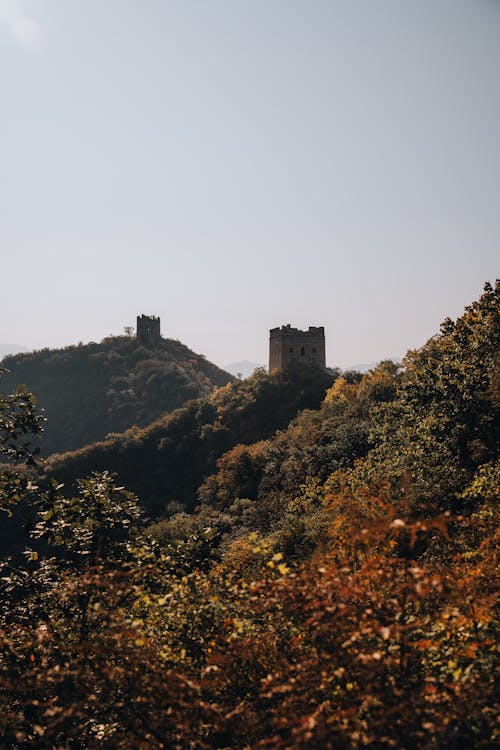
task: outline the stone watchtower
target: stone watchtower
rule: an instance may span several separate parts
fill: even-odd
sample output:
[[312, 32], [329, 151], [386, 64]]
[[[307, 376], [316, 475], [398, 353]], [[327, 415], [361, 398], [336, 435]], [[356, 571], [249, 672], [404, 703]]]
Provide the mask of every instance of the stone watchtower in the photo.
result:
[[294, 364], [322, 367], [326, 367], [325, 352], [325, 342], [324, 327], [309, 327], [308, 331], [301, 331], [287, 324], [270, 330], [269, 363], [269, 371], [282, 371]]
[[150, 316], [142, 315], [137, 317], [137, 322], [136, 335], [141, 343], [149, 343], [149, 344], [157, 342], [161, 340], [160, 327], [160, 318], [155, 316]]

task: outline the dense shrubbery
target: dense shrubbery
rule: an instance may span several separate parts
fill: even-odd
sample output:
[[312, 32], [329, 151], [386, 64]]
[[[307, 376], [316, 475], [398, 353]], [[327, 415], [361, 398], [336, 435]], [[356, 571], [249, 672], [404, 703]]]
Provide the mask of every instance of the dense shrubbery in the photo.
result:
[[69, 485], [78, 477], [83, 476], [94, 470], [112, 470], [126, 486], [135, 491], [145, 505], [150, 516], [159, 516], [171, 502], [181, 503], [191, 510], [196, 503], [196, 490], [206, 476], [214, 470], [216, 460], [236, 443], [248, 443], [267, 437], [277, 429], [285, 427], [301, 408], [318, 408], [334, 376], [320, 371], [299, 371], [269, 376], [262, 371], [244, 381], [236, 381], [218, 389], [208, 397], [193, 401], [142, 430], [133, 429], [119, 435], [113, 435], [107, 440], [61, 456], [55, 455], [46, 463], [50, 475]]
[[3, 363], [8, 370], [2, 382], [2, 388], [13, 391], [20, 382], [35, 394], [47, 420], [41, 444], [44, 455], [57, 451], [70, 450], [104, 438], [108, 433], [122, 431], [134, 425], [145, 426], [164, 413], [174, 410], [190, 399], [206, 395], [216, 386], [223, 386], [233, 378], [177, 341], [164, 339], [150, 346], [141, 345], [136, 338], [109, 337], [100, 343], [66, 347], [59, 350], [45, 350], [5, 357]]
[[[284, 415], [278, 432], [272, 434], [269, 393], [296, 393], [286, 379], [264, 377], [228, 388], [183, 410], [159, 439], [182, 440], [183, 429], [194, 432], [193, 414], [204, 411], [197, 426], [205, 435], [225, 435], [207, 463], [214, 472], [198, 481], [200, 508], [190, 516], [174, 501], [164, 508], [169, 516], [145, 527], [136, 498], [104, 472], [80, 482], [74, 500], [62, 488], [10, 470], [0, 484], [1, 506], [16, 493], [32, 506], [36, 522], [25, 562], [3, 561], [0, 582], [0, 728], [6, 748], [187, 748], [283, 750], [383, 748], [420, 749], [494, 748], [500, 732], [494, 678], [498, 668], [498, 501], [500, 493], [498, 454], [498, 384], [499, 288], [488, 288], [455, 325], [447, 321], [440, 334], [406, 359], [404, 371], [386, 362], [367, 375], [336, 378], [318, 409], [307, 408], [286, 426], [284, 401], [277, 402]], [[191, 436], [183, 445], [180, 457], [192, 450], [214, 450], [210, 440], [196, 444]]]

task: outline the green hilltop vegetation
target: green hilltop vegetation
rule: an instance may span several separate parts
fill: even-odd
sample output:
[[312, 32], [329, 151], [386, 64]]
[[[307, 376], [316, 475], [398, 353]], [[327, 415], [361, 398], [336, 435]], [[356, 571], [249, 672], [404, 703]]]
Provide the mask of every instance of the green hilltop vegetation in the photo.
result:
[[500, 367], [500, 285], [496, 282], [455, 321], [445, 320], [439, 332], [420, 349], [408, 352], [401, 366], [388, 361], [364, 374], [300, 370], [269, 375], [259, 372], [245, 382], [232, 382], [141, 429], [133, 429], [71, 452], [36, 461], [21, 436], [41, 429], [32, 396], [24, 391], [0, 400], [0, 445], [6, 462], [0, 474], [0, 504], [13, 522], [24, 516], [29, 545], [24, 555], [3, 559], [0, 580], [0, 734], [8, 748], [162, 748], [214, 750], [360, 750], [364, 747], [410, 750], [486, 749], [498, 746], [498, 599]]
[[18, 384], [23, 384], [37, 397], [37, 404], [47, 419], [40, 444], [43, 454], [71, 450], [104, 438], [109, 433], [122, 431], [134, 425], [145, 426], [164, 413], [176, 409], [188, 400], [209, 394], [214, 388], [230, 382], [232, 376], [217, 367], [179, 342], [171, 339], [161, 339], [150, 345], [141, 344], [137, 338], [122, 336], [105, 338], [101, 343], [82, 344], [55, 350], [47, 349], [5, 357], [1, 364], [8, 371], [2, 379], [2, 390], [13, 392]]
[[207, 475], [215, 471], [217, 460], [237, 443], [249, 444], [268, 437], [278, 429], [286, 428], [292, 418], [302, 409], [319, 407], [333, 378], [326, 371], [298, 370], [293, 372], [268, 375], [262, 370], [245, 381], [234, 381], [202, 399], [193, 400], [171, 414], [166, 415], [144, 429], [133, 428], [124, 433], [111, 435], [108, 439], [69, 453], [51, 456], [45, 467], [49, 475], [72, 487], [77, 478], [96, 470], [110, 470], [116, 473], [119, 480], [139, 495], [149, 514], [160, 516], [172, 502], [190, 511], [197, 505], [197, 489]]

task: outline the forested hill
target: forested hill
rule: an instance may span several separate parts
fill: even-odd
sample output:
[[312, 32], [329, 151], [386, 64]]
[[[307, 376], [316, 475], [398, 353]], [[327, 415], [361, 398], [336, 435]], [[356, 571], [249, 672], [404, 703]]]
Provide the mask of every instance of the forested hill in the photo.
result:
[[2, 392], [13, 392], [19, 384], [23, 384], [36, 395], [38, 408], [43, 409], [46, 421], [40, 447], [44, 455], [70, 450], [104, 438], [109, 433], [123, 431], [134, 425], [141, 426], [147, 425], [166, 412], [174, 410], [189, 400], [207, 395], [216, 387], [226, 385], [233, 377], [178, 341], [163, 339], [151, 346], [142, 345], [137, 339], [120, 336], [106, 338], [102, 342], [68, 347], [54, 350], [48, 349], [5, 357], [0, 365], [9, 371], [2, 376], [1, 385]]
[[[364, 374], [301, 371], [269, 375], [260, 370], [245, 382], [236, 381], [186, 405], [142, 430], [138, 428], [75, 452], [35, 462], [21, 437], [25, 426], [37, 431], [38, 419], [30, 393], [0, 398], [0, 475], [0, 747], [30, 750], [54, 748], [220, 750], [359, 750], [363, 748], [419, 750], [487, 750], [498, 746], [498, 553], [500, 537], [500, 286], [497, 282], [456, 321], [448, 319], [421, 349], [408, 352], [401, 366], [388, 361]], [[44, 472], [66, 484], [45, 481]]]
[[323, 370], [299, 369], [293, 372], [268, 374], [261, 370], [245, 381], [235, 381], [202, 399], [194, 400], [169, 415], [163, 417], [144, 429], [132, 429], [76, 451], [51, 457], [47, 463], [49, 474], [69, 486], [79, 477], [87, 475], [93, 471], [110, 470], [117, 473], [119, 481], [136, 492], [152, 517], [163, 514], [168, 504], [175, 500], [191, 511], [196, 502], [197, 489], [205, 477], [215, 471], [217, 459], [236, 444], [249, 444], [268, 437], [278, 430], [285, 428], [301, 409], [318, 409], [335, 375]]

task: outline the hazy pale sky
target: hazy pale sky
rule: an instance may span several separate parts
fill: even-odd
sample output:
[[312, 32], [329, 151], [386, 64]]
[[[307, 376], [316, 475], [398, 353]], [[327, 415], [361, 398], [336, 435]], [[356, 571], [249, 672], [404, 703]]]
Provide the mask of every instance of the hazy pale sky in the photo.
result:
[[176, 338], [220, 365], [242, 359], [266, 362], [268, 329], [287, 322], [295, 326], [325, 325], [329, 365], [374, 361], [422, 345], [446, 316], [456, 317], [499, 274], [500, 242], [500, 0], [0, 0], [0, 207], [1, 299], [0, 340], [32, 347], [57, 346], [118, 334], [141, 313], [161, 315], [163, 335]]

